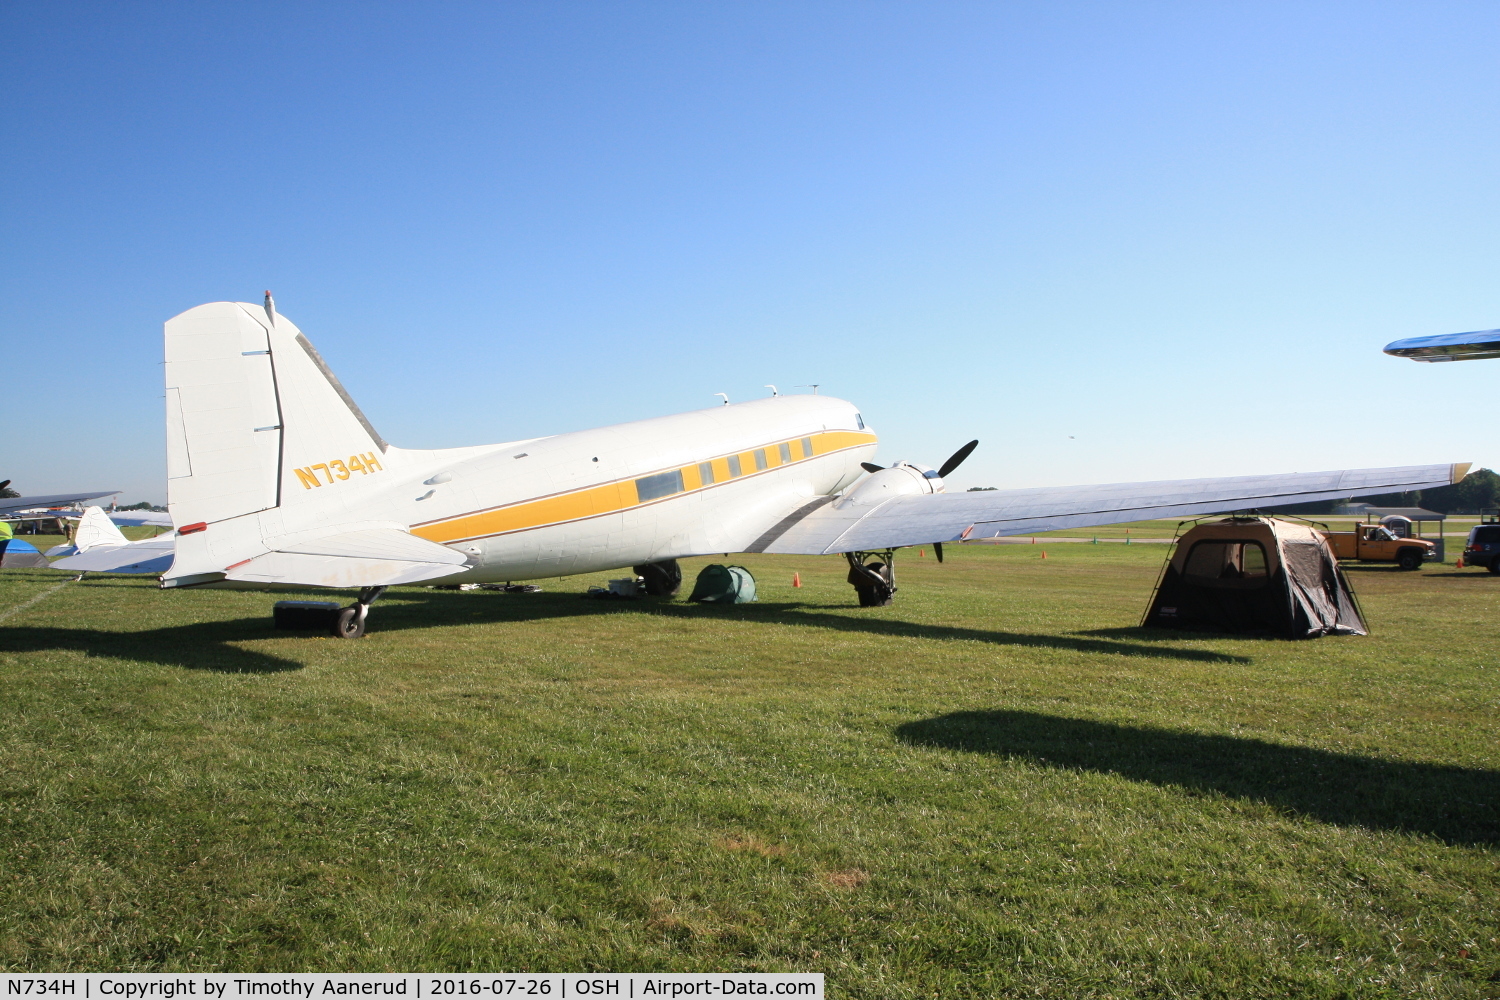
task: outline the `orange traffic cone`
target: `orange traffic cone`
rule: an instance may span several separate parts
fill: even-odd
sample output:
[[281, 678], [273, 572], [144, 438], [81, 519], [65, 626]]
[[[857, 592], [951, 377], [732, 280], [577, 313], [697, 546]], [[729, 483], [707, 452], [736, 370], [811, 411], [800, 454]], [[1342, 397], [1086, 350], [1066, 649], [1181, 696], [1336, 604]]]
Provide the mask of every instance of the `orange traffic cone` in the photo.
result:
[[800, 588], [802, 585], [800, 579], [800, 573], [794, 572], [792, 584], [793, 588]]
[[1460, 569], [1465, 568], [1465, 563], [1463, 557], [1459, 556], [1454, 567]]
[[1041, 558], [1045, 560], [1047, 558], [1047, 554], [1045, 550], [1044, 549], [1041, 553]]
[[925, 557], [925, 549], [919, 549], [919, 557]]

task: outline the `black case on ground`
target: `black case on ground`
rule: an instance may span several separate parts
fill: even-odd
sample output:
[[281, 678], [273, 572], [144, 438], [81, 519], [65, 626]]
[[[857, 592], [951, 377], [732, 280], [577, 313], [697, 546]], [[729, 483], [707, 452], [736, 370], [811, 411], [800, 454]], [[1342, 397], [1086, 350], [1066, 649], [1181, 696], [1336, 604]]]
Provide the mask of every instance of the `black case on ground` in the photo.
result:
[[277, 601], [273, 609], [274, 626], [280, 629], [311, 630], [331, 630], [341, 608], [340, 604], [333, 602], [309, 601]]

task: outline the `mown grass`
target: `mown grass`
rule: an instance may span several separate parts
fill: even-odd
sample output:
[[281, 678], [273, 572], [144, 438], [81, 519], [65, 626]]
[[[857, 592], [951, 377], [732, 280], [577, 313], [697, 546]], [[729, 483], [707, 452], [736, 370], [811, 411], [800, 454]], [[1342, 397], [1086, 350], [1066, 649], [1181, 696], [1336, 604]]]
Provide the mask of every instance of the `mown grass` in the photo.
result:
[[[579, 592], [603, 577], [548, 581], [540, 596], [399, 589], [376, 605], [369, 636], [355, 643], [272, 630], [266, 593], [156, 591], [149, 580], [106, 576], [68, 584], [0, 623], [0, 964], [8, 970], [497, 970], [801, 970], [826, 972], [831, 995], [853, 997], [982, 996], [1240, 997], [1493, 996], [1500, 990], [1500, 764], [1495, 625], [1500, 579], [1447, 566], [1350, 568], [1375, 634], [1298, 643], [1136, 629], [1165, 546], [1057, 546], [953, 547], [947, 564], [904, 554], [894, 607], [856, 608], [839, 559], [744, 557], [760, 581], [761, 603], [736, 607], [584, 600]], [[0, 573], [0, 614], [59, 584], [61, 573]]]

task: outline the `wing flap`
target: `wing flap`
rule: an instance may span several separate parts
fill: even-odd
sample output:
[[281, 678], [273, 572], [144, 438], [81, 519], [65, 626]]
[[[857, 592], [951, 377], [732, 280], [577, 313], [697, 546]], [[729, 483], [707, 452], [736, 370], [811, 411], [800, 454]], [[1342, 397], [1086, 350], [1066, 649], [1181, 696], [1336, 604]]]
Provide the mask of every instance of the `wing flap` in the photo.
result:
[[1438, 465], [1296, 474], [961, 493], [898, 496], [872, 509], [853, 510], [830, 505], [813, 510], [764, 548], [767, 553], [821, 554], [1013, 535], [1168, 517], [1188, 517], [1314, 501], [1402, 492], [1448, 485], [1463, 478], [1469, 465]]

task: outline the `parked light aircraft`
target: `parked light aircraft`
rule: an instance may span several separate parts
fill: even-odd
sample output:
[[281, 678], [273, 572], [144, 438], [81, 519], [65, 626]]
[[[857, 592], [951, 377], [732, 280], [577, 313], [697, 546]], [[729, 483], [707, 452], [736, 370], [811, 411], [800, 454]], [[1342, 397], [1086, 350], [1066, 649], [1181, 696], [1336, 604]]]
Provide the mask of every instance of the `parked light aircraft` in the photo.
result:
[[[51, 568], [82, 573], [88, 571], [134, 574], [161, 574], [169, 568], [173, 560], [175, 545], [175, 532], [170, 531], [150, 538], [131, 541], [119, 530], [116, 518], [95, 505], [84, 511], [74, 532], [72, 544], [54, 547], [46, 552], [48, 556], [65, 556], [51, 563]], [[128, 512], [136, 516], [125, 518], [129, 522], [158, 524], [153, 512]]]
[[165, 323], [169, 511], [176, 527], [175, 557], [161, 587], [359, 587], [359, 598], [339, 615], [335, 635], [361, 636], [370, 604], [388, 585], [522, 580], [631, 567], [668, 588], [679, 557], [730, 552], [844, 554], [863, 603], [885, 603], [893, 589], [892, 554], [896, 548], [1173, 516], [1186, 516], [1448, 485], [1464, 476], [1467, 464], [1097, 486], [945, 493], [943, 479], [974, 446], [969, 444], [938, 470], [911, 463], [873, 465], [878, 438], [852, 403], [824, 395], [785, 395], [592, 430], [474, 447], [418, 451], [390, 446], [374, 429], [301, 331], [277, 311], [268, 292], [263, 305], [219, 301], [190, 309]]

